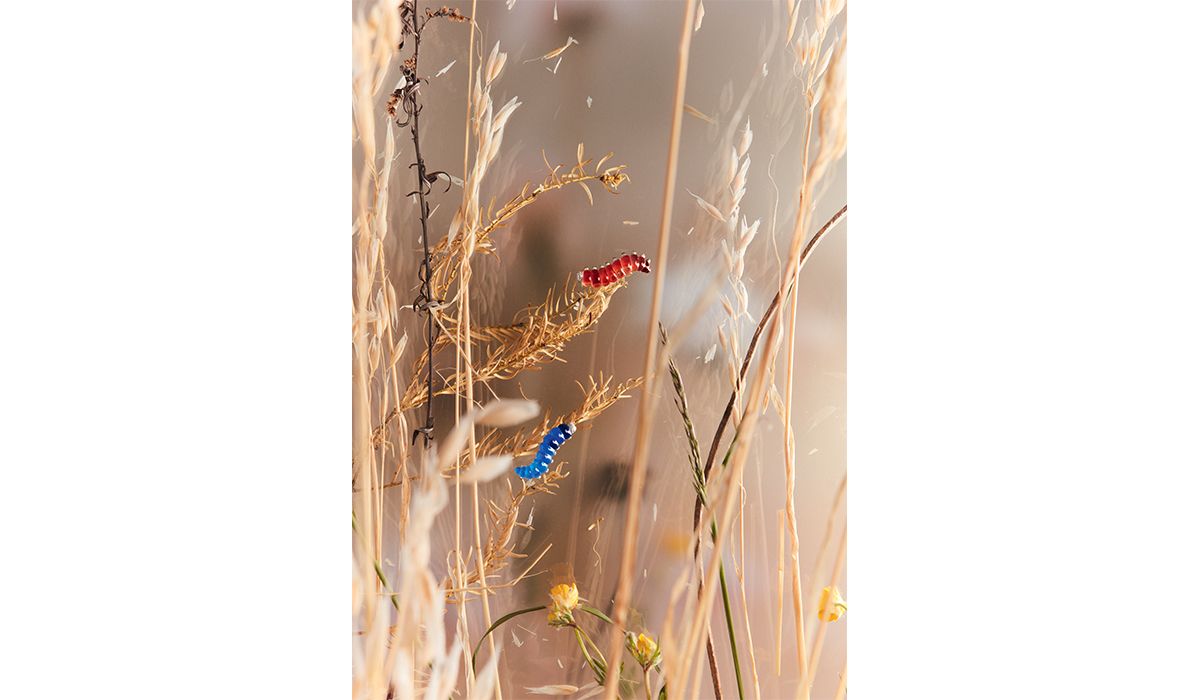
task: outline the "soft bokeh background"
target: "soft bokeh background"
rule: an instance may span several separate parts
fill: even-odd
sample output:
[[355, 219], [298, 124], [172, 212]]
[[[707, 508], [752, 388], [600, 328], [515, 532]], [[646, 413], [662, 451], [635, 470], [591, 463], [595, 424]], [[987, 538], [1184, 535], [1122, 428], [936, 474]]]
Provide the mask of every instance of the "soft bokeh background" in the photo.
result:
[[[517, 95], [522, 104], [507, 125], [502, 154], [484, 185], [485, 197], [505, 201], [526, 182], [544, 178], [543, 151], [551, 164], [573, 162], [579, 142], [593, 158], [611, 151], [632, 178], [615, 197], [594, 186], [594, 207], [577, 187], [546, 195], [495, 236], [499, 255], [475, 263], [473, 322], [502, 323], [578, 270], [632, 250], [655, 256], [683, 4], [652, 1], [518, 1], [509, 9], [505, 2], [479, 2], [476, 14], [485, 53], [498, 41], [510, 59], [492, 94], [498, 105]], [[750, 315], [739, 327], [743, 350], [776, 288], [793, 223], [800, 170], [802, 107], [791, 52], [783, 42], [788, 10], [780, 2], [706, 2], [701, 29], [694, 35], [685, 101], [713, 122], [685, 113], [663, 314], [668, 333], [721, 267], [719, 230], [685, 190], [714, 201], [730, 138], [749, 121], [754, 134], [743, 216], [763, 222], [748, 255], [745, 275]], [[526, 554], [553, 545], [529, 581], [492, 599], [492, 616], [544, 600], [552, 581], [573, 574], [584, 597], [608, 610], [614, 590], [637, 407], [636, 396], [607, 411], [559, 452], [571, 473], [556, 496], [537, 495]], [[837, 486], [845, 474], [845, 224], [820, 246], [800, 276], [793, 414], [798, 467], [796, 495], [806, 602], [815, 582], [810, 578]], [[779, 416], [769, 409], [761, 425], [747, 470], [744, 533], [745, 583], [762, 697], [793, 696], [798, 682], [790, 604], [784, 595], [781, 675], [775, 675], [778, 515], [784, 504], [783, 433]], [[660, 635], [669, 589], [689, 559], [686, 549], [693, 499], [683, 434], [667, 382], [660, 400], [641, 524], [633, 605], [651, 632]], [[581, 396], [574, 382], [602, 372], [620, 381], [641, 373], [652, 285], [650, 276], [638, 276], [614, 300], [595, 333], [573, 341], [561, 362], [491, 388], [500, 396], [524, 394], [556, 413], [572, 410]], [[422, 90], [422, 147], [430, 168], [462, 176], [468, 26], [440, 22], [424, 34], [421, 73], [431, 75], [456, 62]], [[532, 614], [505, 626], [501, 677], [507, 696], [521, 697], [526, 686], [590, 681], [570, 634], [551, 629]], [[673, 338], [702, 448], [705, 453], [729, 392], [722, 348], [706, 363], [725, 312], [714, 302], [687, 336]], [[417, 248], [414, 207], [408, 202], [395, 207], [390, 266], [412, 285], [397, 284], [401, 297], [415, 292]], [[813, 698], [832, 698], [844, 660], [848, 615], [829, 629]], [[817, 196], [817, 225], [846, 203], [844, 160], [835, 166]], [[433, 239], [444, 236], [462, 191], [434, 189]], [[718, 599], [712, 621], [727, 697], [736, 691]], [[434, 562], [442, 562], [454, 539], [452, 508], [435, 529]], [[400, 178], [407, 177], [412, 148], [406, 132], [398, 135]], [[436, 403], [439, 425], [453, 422], [451, 401]], [[570, 38], [580, 42], [548, 62], [539, 58]], [[749, 680], [748, 641], [739, 626], [743, 671]], [[472, 635], [482, 630], [482, 614], [476, 604], [471, 609]], [[484, 498], [500, 496], [503, 483], [492, 483], [482, 492]], [[735, 588], [735, 561], [727, 551], [725, 561]], [[845, 525], [839, 515], [832, 550]], [[781, 355], [776, 383], [782, 386], [784, 363]], [[742, 552], [741, 531], [733, 553]], [[456, 6], [470, 15], [469, 1]]]

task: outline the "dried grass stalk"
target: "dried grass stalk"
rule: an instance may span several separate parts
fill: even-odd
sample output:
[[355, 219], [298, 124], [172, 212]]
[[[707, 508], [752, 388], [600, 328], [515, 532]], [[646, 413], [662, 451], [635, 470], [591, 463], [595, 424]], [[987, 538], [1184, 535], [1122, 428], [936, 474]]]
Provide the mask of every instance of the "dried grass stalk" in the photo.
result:
[[480, 442], [479, 450], [482, 455], [509, 454], [520, 457], [534, 454], [546, 432], [555, 425], [569, 422], [579, 426], [586, 425], [618, 401], [629, 397], [631, 391], [642, 384], [642, 378], [634, 378], [612, 387], [612, 378], [601, 374], [596, 378], [589, 378], [587, 386], [578, 384], [585, 395], [578, 408], [570, 413], [552, 418], [549, 414], [535, 427], [504, 438], [500, 431], [493, 431], [485, 435]]
[[[627, 285], [621, 283], [598, 289], [580, 287], [572, 277], [560, 290], [550, 290], [542, 303], [525, 309], [517, 314], [512, 324], [496, 330], [483, 329], [472, 338], [472, 355], [479, 358], [473, 369], [473, 381], [487, 382], [512, 378], [522, 371], [534, 368], [545, 362], [557, 361], [569, 341], [593, 328], [608, 307], [613, 295]], [[423, 359], [419, 359], [408, 388], [398, 406], [399, 412], [422, 405], [425, 400], [420, 377], [424, 370]], [[451, 372], [440, 381], [434, 395], [454, 394], [463, 390], [467, 381], [466, 372]]]
[[[510, 481], [508, 487], [508, 497], [501, 505], [489, 501], [488, 538], [482, 546], [483, 575], [475, 571], [447, 581], [445, 585], [447, 601], [458, 601], [464, 590], [474, 587], [478, 593], [480, 581], [500, 573], [512, 559], [525, 557], [514, 550], [512, 538], [517, 527], [532, 529], [531, 522], [522, 523], [518, 519], [518, 513], [525, 499], [536, 493], [555, 493], [558, 481], [569, 474], [562, 470], [563, 463], [559, 462], [556, 467], [541, 479], [522, 483], [519, 489], [514, 490]], [[481, 459], [497, 455], [511, 455], [517, 458], [534, 453], [544, 434], [554, 425], [565, 422], [572, 422], [579, 426], [589, 423], [618, 401], [629, 396], [629, 391], [641, 384], [640, 377], [613, 386], [612, 379], [601, 376], [597, 379], [589, 378], [589, 386], [580, 385], [585, 395], [579, 407], [567, 415], [554, 417], [546, 415], [538, 425], [504, 438], [500, 430], [492, 430], [478, 443], [478, 453]]]
[[488, 211], [486, 223], [479, 222], [473, 242], [463, 229], [460, 215], [451, 226], [451, 234], [434, 247], [433, 283], [434, 297], [444, 299], [458, 273], [459, 264], [463, 256], [478, 252], [489, 253], [495, 251], [490, 235], [509, 222], [520, 211], [533, 203], [543, 194], [577, 184], [586, 186], [586, 182], [598, 182], [608, 193], [617, 194], [619, 186], [629, 180], [623, 164], [600, 170], [613, 153], [609, 153], [602, 157], [595, 167], [589, 170], [593, 160], [580, 158], [576, 164], [565, 173], [559, 173], [563, 165], [551, 167], [547, 164], [548, 176], [535, 188], [530, 181], [524, 184], [520, 193], [514, 196], [493, 213]]

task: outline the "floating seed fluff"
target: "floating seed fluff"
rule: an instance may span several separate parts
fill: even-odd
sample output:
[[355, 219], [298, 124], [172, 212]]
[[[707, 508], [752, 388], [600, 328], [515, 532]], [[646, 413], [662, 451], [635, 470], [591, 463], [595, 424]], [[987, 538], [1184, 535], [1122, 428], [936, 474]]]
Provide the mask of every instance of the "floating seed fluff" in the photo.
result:
[[565, 423], [552, 428], [545, 436], [533, 460], [529, 465], [515, 468], [515, 472], [520, 478], [529, 480], [538, 478], [547, 473], [557, 450], [568, 439], [574, 434], [576, 428], [573, 423]]
[[650, 260], [645, 256], [638, 253], [628, 253], [620, 256], [604, 266], [597, 268], [587, 268], [579, 273], [579, 278], [584, 286], [598, 288], [604, 287], [620, 280], [634, 271], [651, 273]]

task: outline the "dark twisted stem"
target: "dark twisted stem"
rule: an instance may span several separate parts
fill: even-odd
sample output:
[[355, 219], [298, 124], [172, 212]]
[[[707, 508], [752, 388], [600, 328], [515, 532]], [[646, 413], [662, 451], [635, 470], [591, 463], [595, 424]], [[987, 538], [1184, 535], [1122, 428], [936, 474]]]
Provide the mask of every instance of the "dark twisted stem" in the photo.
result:
[[[773, 317], [779, 305], [780, 293], [776, 292], [759, 322], [753, 335], [740, 368], [737, 384], [730, 396], [713, 438], [703, 471], [704, 481], [707, 482], [720, 441], [731, 417], [734, 405], [754, 354], [761, 335], [767, 324]], [[845, 205], [823, 225], [806, 245], [800, 256], [801, 265], [823, 237], [847, 212], [849, 206]], [[701, 509], [701, 503], [699, 495], [695, 503], [693, 529], [698, 528]], [[787, 291], [791, 293], [791, 281]]]
[[[428, 224], [430, 211], [427, 199], [432, 183], [442, 176], [447, 181], [446, 192], [450, 189], [451, 179], [448, 173], [441, 171], [428, 171], [422, 155], [419, 137], [419, 115], [422, 110], [417, 98], [421, 82], [428, 82], [420, 76], [418, 70], [419, 49], [422, 32], [431, 20], [442, 18], [456, 22], [467, 22], [471, 20], [453, 8], [427, 9], [423, 19], [418, 13], [417, 0], [403, 0], [399, 8], [402, 26], [402, 36], [413, 38], [413, 54], [400, 65], [404, 83], [393, 92], [388, 102], [388, 111], [400, 127], [409, 126], [414, 147], [416, 163], [409, 165], [417, 170], [417, 188], [405, 196], [418, 195], [423, 257], [418, 270], [418, 277], [421, 284], [420, 292], [412, 305], [415, 312], [426, 314], [426, 336], [427, 396], [425, 425], [414, 430], [412, 440], [414, 444], [418, 435], [424, 435], [426, 447], [431, 442], [433, 428], [432, 401], [434, 394], [433, 381], [434, 371], [432, 359], [436, 338], [432, 312], [442, 302], [433, 298], [431, 290], [432, 271]], [[397, 114], [397, 107], [401, 107], [405, 115], [403, 121]], [[398, 48], [403, 49], [403, 39]]]
[[400, 126], [409, 126], [414, 147], [417, 182], [416, 193], [418, 200], [423, 256], [418, 269], [418, 277], [421, 284], [420, 293], [413, 303], [414, 310], [426, 315], [426, 337], [427, 393], [425, 425], [413, 431], [412, 442], [420, 435], [424, 436], [426, 447], [432, 441], [433, 415], [434, 372], [432, 355], [435, 341], [435, 328], [430, 307], [433, 301], [431, 291], [431, 252], [429, 240], [428, 222], [430, 211], [426, 197], [430, 184], [421, 150], [419, 135], [419, 115], [422, 109], [417, 100], [417, 96], [421, 80], [418, 71], [419, 49], [422, 30], [429, 20], [422, 21], [417, 12], [417, 0], [409, 0], [400, 8], [408, 31], [413, 38], [413, 51], [411, 59], [403, 64], [401, 69], [406, 82], [399, 95], [400, 101], [407, 118]]

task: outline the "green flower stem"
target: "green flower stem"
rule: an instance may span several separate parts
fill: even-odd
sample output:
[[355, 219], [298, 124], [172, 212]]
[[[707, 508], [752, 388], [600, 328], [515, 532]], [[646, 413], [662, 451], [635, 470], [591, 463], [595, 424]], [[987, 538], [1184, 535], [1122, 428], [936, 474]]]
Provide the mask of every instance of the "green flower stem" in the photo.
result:
[[610, 624], [616, 624], [608, 616], [596, 608], [583, 604], [578, 604], [578, 609], [582, 610]]
[[607, 663], [604, 661], [602, 652], [586, 632], [584, 632], [583, 636], [594, 652], [601, 662], [603, 667], [607, 670]]
[[473, 650], [471, 659], [472, 669], [474, 669], [476, 660], [477, 653], [484, 640], [495, 630], [505, 622], [520, 615], [547, 609], [548, 606], [542, 605], [512, 612], [505, 615], [494, 622], [488, 630], [484, 633], [475, 646]]
[[[739, 693], [739, 699], [744, 699], [743, 681], [740, 666], [738, 650], [732, 617], [725, 571], [722, 558], [719, 567], [719, 576], [723, 605], [738, 689]], [[736, 427], [731, 442], [722, 462], [722, 468], [726, 467], [737, 441], [738, 431]], [[715, 514], [711, 530], [711, 535], [714, 543], [718, 537]]]
[[[572, 625], [577, 642], [584, 656], [586, 661], [593, 672], [599, 685], [603, 685], [606, 677], [607, 664], [601, 664], [594, 659], [589, 652], [585, 644], [585, 640], [586, 636], [578, 626]], [[589, 637], [586, 641], [591, 642]], [[593, 642], [592, 646], [595, 646]]]
[[742, 674], [741, 675], [738, 649], [734, 629], [724, 567], [722, 562], [719, 568], [719, 579], [725, 616], [731, 648], [736, 679], [740, 698], [744, 697]]
[[[379, 581], [386, 590], [391, 588], [381, 566], [381, 564], [377, 559], [373, 561], [375, 572]], [[399, 611], [398, 595], [393, 593], [389, 597], [394, 608]], [[358, 527], [356, 515], [352, 511], [352, 532], [358, 533]]]
[[[378, 560], [373, 560], [374, 566], [377, 577], [385, 589], [390, 589], [390, 586], [386, 577]], [[389, 596], [393, 606], [396, 610], [399, 610], [398, 599], [398, 594], [393, 593]]]

